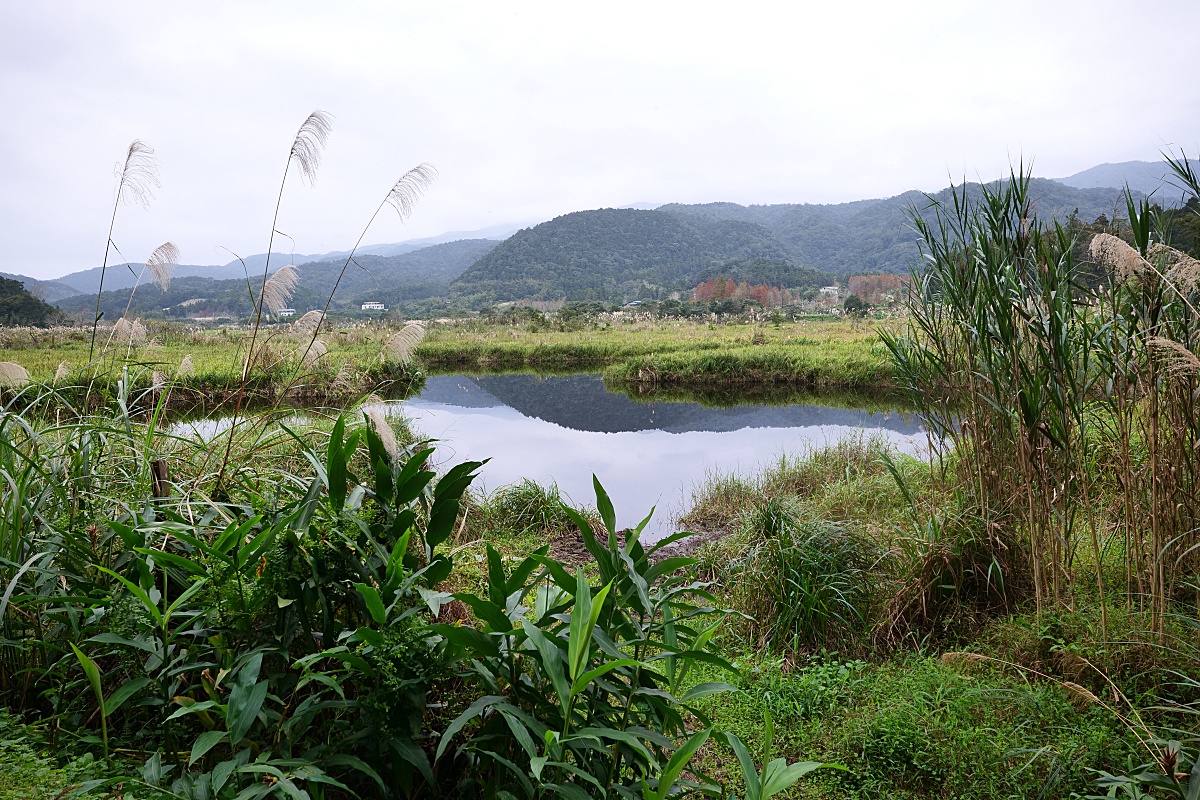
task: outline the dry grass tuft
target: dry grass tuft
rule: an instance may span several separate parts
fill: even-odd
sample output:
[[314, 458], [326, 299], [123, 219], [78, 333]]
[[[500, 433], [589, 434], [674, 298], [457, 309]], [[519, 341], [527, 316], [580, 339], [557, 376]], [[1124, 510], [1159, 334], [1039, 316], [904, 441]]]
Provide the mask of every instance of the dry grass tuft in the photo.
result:
[[295, 321], [292, 325], [292, 331], [297, 334], [310, 335], [316, 331], [325, 320], [325, 316], [322, 311], [314, 310], [310, 310]]
[[1102, 233], [1093, 237], [1089, 247], [1089, 253], [1093, 259], [1113, 270], [1118, 282], [1124, 283], [1140, 277], [1148, 271], [1150, 266], [1133, 247], [1118, 237], [1110, 234]]
[[320, 359], [328, 354], [328, 348], [324, 341], [315, 338], [307, 348], [302, 347], [297, 349], [297, 356], [301, 358], [304, 366], [307, 368], [313, 368], [319, 363]]
[[195, 371], [191, 354], [187, 354], [181, 361], [179, 366], [176, 371], [176, 376], [179, 377], [193, 376]]
[[147, 339], [147, 329], [138, 319], [131, 320], [122, 316], [114, 325], [109, 338], [109, 345], [113, 344], [134, 346], [144, 344]]
[[57, 367], [54, 379], [55, 383], [58, 383], [66, 380], [71, 375], [71, 368], [69, 363], [65, 361], [61, 361]]
[[290, 264], [282, 267], [273, 273], [264, 284], [262, 298], [263, 305], [267, 310], [274, 312], [287, 307], [298, 283], [298, 271], [295, 266]]
[[136, 139], [129, 145], [124, 163], [115, 167], [115, 174], [118, 179], [118, 202], [134, 201], [147, 208], [152, 197], [151, 188], [160, 186], [157, 176], [157, 164], [152, 147]]
[[375, 404], [366, 408], [365, 412], [374, 431], [379, 437], [384, 447], [393, 463], [398, 459], [400, 450], [394, 431], [380, 407]]
[[29, 376], [27, 371], [19, 363], [8, 361], [0, 362], [0, 386], [13, 387], [21, 386], [29, 382]]
[[423, 324], [419, 322], [410, 322], [401, 330], [387, 339], [385, 347], [388, 353], [402, 364], [407, 363], [411, 360], [416, 348], [425, 337], [426, 330]]
[[318, 110], [311, 113], [299, 129], [293, 142], [290, 153], [289, 160], [297, 165], [304, 180], [310, 184], [315, 183], [316, 176], [332, 125], [332, 116], [325, 112]]
[[385, 201], [394, 208], [402, 221], [408, 218], [421, 194], [431, 184], [438, 174], [436, 169], [428, 163], [421, 163], [407, 172], [395, 183]]
[[1147, 343], [1151, 351], [1166, 367], [1169, 373], [1174, 376], [1185, 376], [1200, 373], [1200, 358], [1181, 343], [1165, 337], [1151, 337]]
[[174, 270], [178, 265], [180, 257], [180, 251], [174, 243], [166, 242], [154, 250], [147, 261], [145, 266], [149, 270], [154, 281], [162, 291], [166, 292], [169, 287]]

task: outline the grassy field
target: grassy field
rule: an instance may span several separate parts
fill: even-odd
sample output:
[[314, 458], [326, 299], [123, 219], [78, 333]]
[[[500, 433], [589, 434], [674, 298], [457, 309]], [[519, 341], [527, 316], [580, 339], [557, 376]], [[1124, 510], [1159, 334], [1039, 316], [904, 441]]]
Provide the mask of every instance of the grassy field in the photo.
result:
[[554, 330], [528, 324], [508, 326], [469, 324], [434, 327], [417, 352], [423, 363], [435, 370], [554, 369], [605, 369], [605, 379], [608, 384], [697, 388], [777, 385], [884, 388], [890, 385], [890, 371], [876, 331], [876, 321], [827, 318], [772, 324], [717, 324], [678, 320], [651, 320], [632, 317], [581, 330]]

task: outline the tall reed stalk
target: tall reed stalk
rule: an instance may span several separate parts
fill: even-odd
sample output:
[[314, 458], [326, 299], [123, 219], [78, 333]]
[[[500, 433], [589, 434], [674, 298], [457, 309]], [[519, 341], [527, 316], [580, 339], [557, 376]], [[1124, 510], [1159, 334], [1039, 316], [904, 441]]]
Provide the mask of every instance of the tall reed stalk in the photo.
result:
[[1033, 212], [1028, 175], [1021, 169], [999, 184], [970, 191], [954, 188], [947, 203], [932, 203], [928, 217], [915, 211], [911, 217], [920, 237], [924, 261], [914, 272], [907, 327], [903, 334], [882, 333], [901, 385], [937, 433], [952, 445], [960, 481], [993, 539], [997, 557], [1026, 552], [1035, 607], [1075, 606], [1079, 547], [1092, 550], [1094, 581], [1102, 603], [1105, 596], [1105, 494], [1116, 498], [1127, 591], [1154, 617], [1156, 628], [1180, 596], [1181, 581], [1195, 574], [1200, 548], [1200, 422], [1197, 418], [1200, 330], [1193, 302], [1200, 279], [1200, 263], [1168, 247], [1147, 201], [1137, 202], [1126, 192], [1130, 243], [1109, 234], [1095, 236], [1091, 256], [1108, 268], [1109, 284], [1093, 291], [1078, 283], [1073, 241], [1062, 226], [1042, 226]]

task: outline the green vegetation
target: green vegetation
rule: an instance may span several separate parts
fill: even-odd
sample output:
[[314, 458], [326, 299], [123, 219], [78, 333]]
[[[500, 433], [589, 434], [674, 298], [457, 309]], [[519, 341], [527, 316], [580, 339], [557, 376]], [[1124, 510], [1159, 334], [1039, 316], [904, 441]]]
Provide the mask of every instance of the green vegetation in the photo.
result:
[[[243, 389], [242, 369], [249, 344], [249, 332], [237, 329], [185, 330], [171, 324], [153, 323], [148, 327], [135, 323], [119, 331], [114, 327], [99, 327], [97, 359], [88, 365], [90, 330], [79, 328], [0, 328], [0, 345], [7, 358], [27, 370], [31, 385], [14, 384], [0, 387], [0, 397], [9, 398], [20, 392], [26, 404], [41, 396], [43, 402], [79, 404], [87, 395], [92, 403], [117, 397], [119, 381], [129, 388], [158, 388], [172, 413], [194, 414], [232, 408], [232, 402]], [[374, 392], [389, 396], [405, 396], [423, 380], [404, 352], [396, 352], [401, 331], [383, 326], [340, 328], [323, 326], [309, 355], [303, 355], [311, 333], [308, 325], [297, 323], [270, 327], [258, 345], [244, 387], [249, 399], [260, 406], [344, 403]]]
[[677, 387], [696, 390], [737, 386], [821, 386], [887, 388], [890, 384], [890, 370], [873, 327], [831, 319], [780, 324], [729, 324], [714, 326], [669, 319], [660, 321], [636, 316], [612, 316], [604, 326], [588, 330], [546, 330], [536, 324], [521, 326], [456, 325], [435, 327], [416, 352], [429, 369], [476, 371], [524, 368], [542, 370], [606, 368], [605, 381], [613, 386]]
[[[891, 198], [829, 205], [793, 204], [742, 206], [728, 202], [696, 205], [671, 204], [660, 207], [659, 212], [671, 214], [685, 223], [702, 227], [736, 221], [761, 226], [786, 248], [788, 262], [839, 275], [882, 272], [906, 274], [919, 257], [918, 240], [908, 217], [909, 209], [926, 209], [932, 202], [948, 204], [954, 189], [945, 189], [930, 196], [914, 190]], [[1036, 210], [1043, 219], [1066, 222], [1073, 212], [1089, 221], [1122, 205], [1120, 188], [1078, 189], [1047, 179], [1031, 179], [1031, 197], [1036, 197]], [[968, 184], [959, 190], [977, 199], [983, 187], [978, 184]], [[996, 190], [1003, 182], [987, 183], [989, 190]], [[765, 277], [750, 281], [780, 282]]]
[[[464, 240], [425, 248], [395, 256], [356, 256], [352, 268], [347, 270], [331, 305], [331, 312], [359, 312], [362, 302], [379, 301], [392, 308], [444, 295], [453, 279], [498, 243], [488, 240]], [[107, 319], [115, 319], [123, 315], [127, 306], [140, 316], [173, 318], [196, 317], [220, 317], [243, 321], [253, 314], [255, 305], [253, 281], [246, 278], [215, 280], [200, 276], [174, 278], [166, 289], [150, 283], [140, 285], [130, 305], [130, 288], [122, 288], [103, 292], [100, 307]], [[298, 265], [299, 279], [290, 303], [300, 311], [323, 307], [342, 269], [342, 264], [325, 261]], [[58, 300], [57, 306], [67, 312], [78, 312], [95, 306], [95, 293]]]
[[623, 209], [603, 209], [569, 214], [516, 233], [470, 267], [453, 284], [450, 292], [476, 306], [521, 299], [617, 302], [639, 298], [663, 299], [672, 291], [687, 290], [719, 272], [741, 281], [781, 283], [792, 289], [815, 288], [830, 282], [832, 275], [801, 267], [791, 256], [789, 247], [760, 225], [738, 221], [723, 221], [701, 225], [664, 212]]
[[57, 321], [61, 314], [54, 308], [46, 304], [25, 290], [21, 282], [0, 277], [0, 326], [43, 326]]

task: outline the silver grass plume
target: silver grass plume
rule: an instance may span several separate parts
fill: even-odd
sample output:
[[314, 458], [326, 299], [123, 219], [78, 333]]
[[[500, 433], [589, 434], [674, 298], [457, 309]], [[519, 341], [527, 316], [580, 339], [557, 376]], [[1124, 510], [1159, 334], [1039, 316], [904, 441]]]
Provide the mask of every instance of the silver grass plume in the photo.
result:
[[161, 371], [156, 369], [152, 373], [152, 389], [156, 390], [162, 390], [166, 384], [166, 375]]
[[193, 360], [191, 354], [187, 354], [181, 361], [176, 371], [176, 377], [184, 377], [194, 375], [194, 369]]
[[354, 376], [348, 364], [343, 363], [334, 378], [331, 387], [335, 392], [344, 392], [352, 390], [355, 388]]
[[287, 307], [298, 282], [298, 271], [295, 266], [290, 264], [282, 267], [274, 272], [264, 284], [263, 295], [263, 303], [266, 308], [274, 312]]
[[372, 405], [366, 409], [365, 413], [369, 420], [374, 431], [379, 437], [392, 463], [395, 463], [399, 456], [399, 446], [393, 428], [388, 422], [384, 414], [377, 405]]
[[408, 363], [412, 358], [416, 348], [424, 338], [426, 332], [424, 326], [419, 322], [409, 322], [398, 332], [387, 339], [386, 350], [401, 364]]
[[332, 116], [325, 112], [317, 110], [311, 113], [299, 129], [293, 142], [290, 153], [290, 161], [295, 162], [305, 181], [311, 185], [315, 182], [317, 173], [332, 126]]
[[321, 358], [328, 354], [328, 349], [325, 343], [319, 339], [314, 339], [311, 343], [306, 352], [302, 349], [298, 348], [297, 352], [302, 357], [304, 366], [307, 368], [315, 367]]
[[393, 207], [402, 221], [407, 220], [421, 195], [438, 176], [438, 172], [431, 164], [421, 163], [407, 172], [394, 184], [387, 197], [385, 202]]
[[140, 140], [136, 139], [129, 145], [124, 162], [117, 164], [114, 171], [118, 181], [117, 200], [126, 202], [133, 201], [145, 207], [149, 205], [149, 201], [153, 198], [152, 187], [156, 188], [161, 186], [157, 177], [157, 161], [154, 156], [154, 149]]
[[1117, 281], [1123, 283], [1143, 275], [1148, 271], [1149, 265], [1133, 247], [1118, 237], [1108, 233], [1101, 233], [1094, 236], [1089, 246], [1089, 254], [1094, 260], [1107, 266], [1114, 271]]
[[154, 281], [164, 293], [168, 290], [174, 270], [178, 265], [180, 257], [180, 251], [174, 243], [166, 242], [155, 249], [148, 259], [145, 265], [150, 272]]
[[71, 368], [69, 363], [63, 360], [57, 367], [54, 380], [57, 383], [64, 381], [71, 375]]
[[317, 330], [324, 321], [325, 317], [323, 312], [316, 310], [310, 310], [300, 317], [291, 325], [294, 332], [302, 334], [311, 334]]
[[13, 387], [17, 387], [25, 384], [29, 382], [29, 376], [27, 371], [19, 363], [8, 361], [0, 362], [0, 386]]
[[1181, 343], [1165, 337], [1151, 337], [1147, 342], [1151, 352], [1159, 358], [1166, 366], [1169, 373], [1175, 376], [1184, 376], [1194, 374], [1200, 374], [1200, 358]]
[[131, 320], [123, 316], [114, 325], [108, 342], [112, 343], [138, 345], [145, 343], [147, 336], [147, 328], [138, 320]]
[[1160, 262], [1166, 264], [1165, 277], [1185, 294], [1189, 294], [1196, 290], [1200, 282], [1200, 261], [1178, 250], [1163, 244], [1157, 244], [1149, 249], [1149, 255]]

